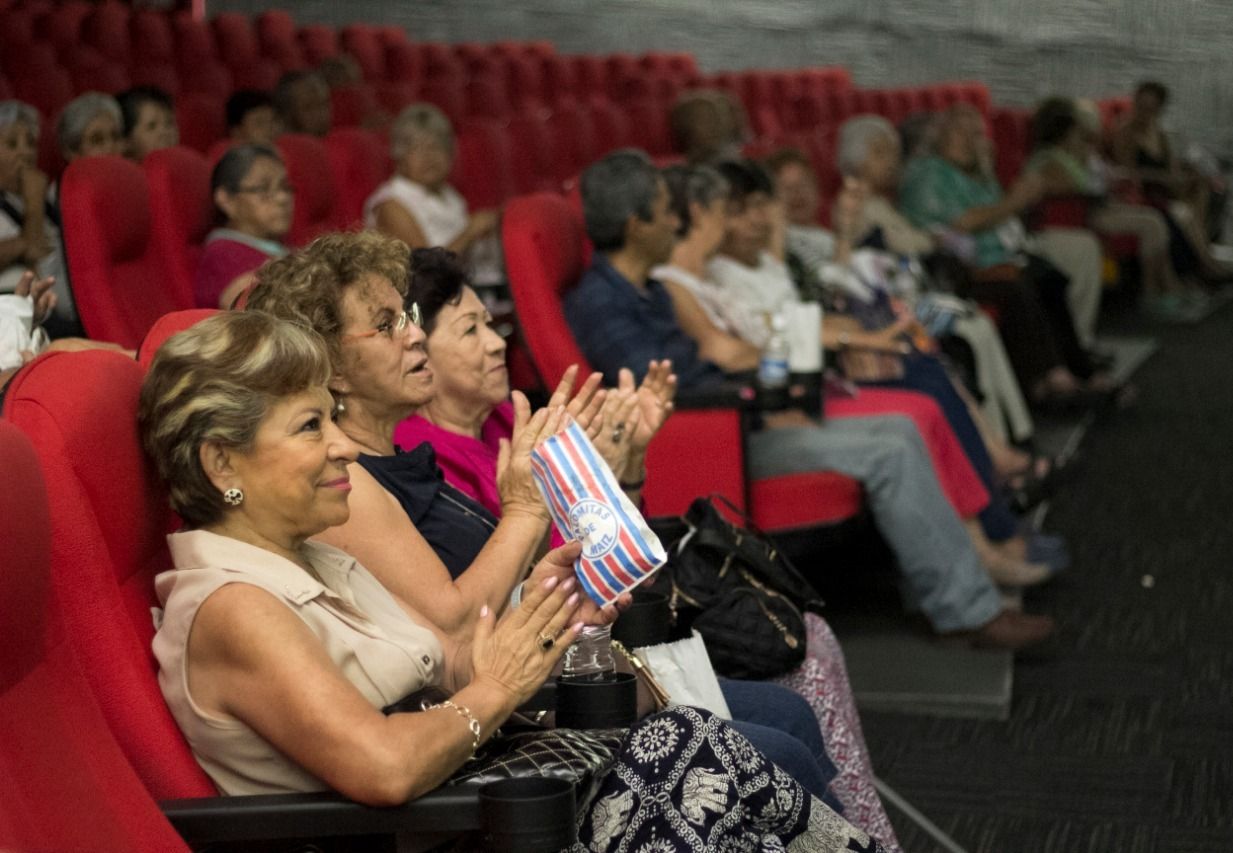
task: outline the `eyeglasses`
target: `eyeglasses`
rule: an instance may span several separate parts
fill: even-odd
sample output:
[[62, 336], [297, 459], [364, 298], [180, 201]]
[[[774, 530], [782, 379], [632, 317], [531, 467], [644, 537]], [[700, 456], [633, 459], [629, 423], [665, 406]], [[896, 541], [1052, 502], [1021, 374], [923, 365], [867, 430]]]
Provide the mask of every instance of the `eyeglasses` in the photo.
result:
[[289, 183], [279, 183], [281, 184], [252, 187], [238, 187], [235, 193], [250, 194], [254, 195], [264, 200], [270, 200], [276, 197], [281, 193], [285, 193], [294, 196], [296, 192], [295, 187]]
[[363, 332], [344, 335], [340, 338], [341, 342], [384, 335], [388, 339], [392, 341], [397, 333], [405, 332], [409, 324], [422, 329], [422, 315], [418, 303], [412, 302], [407, 310], [402, 311], [392, 319], [384, 320], [374, 329]]

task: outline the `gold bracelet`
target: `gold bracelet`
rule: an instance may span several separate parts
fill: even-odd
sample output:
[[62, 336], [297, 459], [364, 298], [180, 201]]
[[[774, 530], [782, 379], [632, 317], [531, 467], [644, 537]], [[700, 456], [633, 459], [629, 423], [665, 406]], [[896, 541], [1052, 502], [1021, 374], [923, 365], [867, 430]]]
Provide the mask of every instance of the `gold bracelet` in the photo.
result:
[[424, 711], [442, 708], [451, 708], [466, 720], [468, 729], [473, 734], [473, 741], [471, 747], [471, 755], [474, 756], [480, 744], [481, 734], [481, 725], [470, 709], [465, 706], [455, 703], [451, 700], [446, 700], [439, 703], [425, 706]]

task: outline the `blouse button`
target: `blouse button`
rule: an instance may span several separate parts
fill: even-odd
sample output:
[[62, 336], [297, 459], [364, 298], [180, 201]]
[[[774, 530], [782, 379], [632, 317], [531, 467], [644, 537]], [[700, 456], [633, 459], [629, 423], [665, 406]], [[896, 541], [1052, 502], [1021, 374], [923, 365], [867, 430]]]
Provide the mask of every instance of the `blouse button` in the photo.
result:
[[431, 658], [427, 655], [423, 655], [422, 659], [423, 665], [429, 665], [431, 662]]

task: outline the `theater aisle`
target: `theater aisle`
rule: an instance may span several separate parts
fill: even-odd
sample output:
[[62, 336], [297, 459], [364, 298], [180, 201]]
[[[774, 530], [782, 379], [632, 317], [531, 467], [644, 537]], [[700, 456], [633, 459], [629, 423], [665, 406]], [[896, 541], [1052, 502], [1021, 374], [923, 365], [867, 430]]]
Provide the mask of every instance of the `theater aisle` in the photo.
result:
[[[1047, 527], [1069, 537], [1075, 565], [1051, 586], [1028, 593], [1027, 609], [1056, 617], [1061, 636], [1047, 653], [1017, 660], [1010, 721], [994, 722], [864, 713], [865, 732], [879, 775], [972, 853], [1225, 853], [1233, 849], [1233, 309], [1227, 306], [1196, 327], [1150, 329], [1162, 346], [1135, 377], [1142, 396], [1136, 409], [1096, 423], [1085, 438], [1080, 474], [1052, 502]], [[925, 834], [891, 810], [904, 850], [925, 853], [937, 849]]]

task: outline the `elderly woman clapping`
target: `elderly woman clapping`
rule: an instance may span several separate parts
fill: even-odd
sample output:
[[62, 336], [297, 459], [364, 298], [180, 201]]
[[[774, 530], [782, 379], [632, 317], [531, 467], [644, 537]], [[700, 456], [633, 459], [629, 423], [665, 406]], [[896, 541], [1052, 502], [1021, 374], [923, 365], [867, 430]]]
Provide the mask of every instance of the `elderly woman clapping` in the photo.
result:
[[[409, 276], [406, 246], [391, 238], [370, 233], [329, 236], [262, 269], [247, 308], [274, 313], [321, 332], [335, 370], [328, 387], [338, 402], [338, 428], [351, 443], [351, 513], [319, 536], [362, 561], [394, 597], [423, 617], [446, 643], [488, 631], [487, 611], [527, 610], [530, 591], [538, 591], [530, 603], [537, 615], [561, 600], [557, 592], [540, 604], [550, 590], [572, 587], [576, 545], [556, 550], [532, 568], [519, 606], [508, 601], [547, 532], [547, 512], [530, 478], [529, 450], [565, 422], [563, 406], [530, 415], [526, 399], [516, 393], [511, 436], [499, 445], [496, 464], [502, 519], [442, 481], [429, 444], [404, 453], [394, 443], [395, 425], [431, 397], [434, 377], [427, 365], [418, 304], [403, 305]], [[634, 728], [579, 828], [588, 850], [629, 849], [668, 836], [672, 849], [696, 849], [705, 838], [716, 848], [738, 837], [774, 836], [784, 842], [806, 831], [816, 839], [814, 819], [836, 824], [835, 838], [863, 838], [774, 766], [737, 733], [701, 712], [684, 709], [646, 718]], [[537, 627], [532, 639], [555, 635], [558, 645], [573, 641], [583, 622], [608, 621], [614, 617], [583, 598], [573, 629], [560, 634], [557, 615]], [[722, 815], [765, 814], [758, 803], [774, 789], [779, 803], [797, 802], [810, 814], [808, 826], [781, 810], [768, 826], [743, 818], [719, 820]], [[711, 745], [731, 742], [742, 757], [739, 768], [719, 756]], [[452, 562], [447, 547], [439, 558], [430, 540], [448, 540], [464, 560]], [[698, 825], [679, 837], [683, 823], [672, 816], [684, 812]], [[690, 777], [685, 786], [666, 785], [664, 767], [670, 775]], [[744, 768], [762, 768], [752, 777]]]
[[[457, 769], [515, 708], [538, 688], [560, 655], [560, 646], [544, 648], [540, 635], [571, 639], [579, 627], [568, 627], [579, 599], [569, 583], [545, 583], [530, 590], [520, 611], [498, 621], [487, 607], [478, 613], [474, 633], [462, 643], [435, 632], [404, 602], [388, 592], [353, 557], [309, 538], [348, 519], [349, 467], [359, 449], [336, 425], [328, 350], [316, 333], [261, 313], [222, 313], [172, 338], [159, 350], [142, 389], [140, 415], [143, 439], [169, 489], [173, 507], [185, 521], [185, 530], [168, 537], [176, 568], [155, 580], [164, 613], [154, 643], [164, 696], [203, 767], [227, 795], [334, 789], [364, 803], [393, 805], [431, 789]], [[427, 713], [384, 715], [380, 709], [429, 684], [453, 690], [452, 700]], [[547, 559], [568, 563], [576, 553], [565, 547]]]

